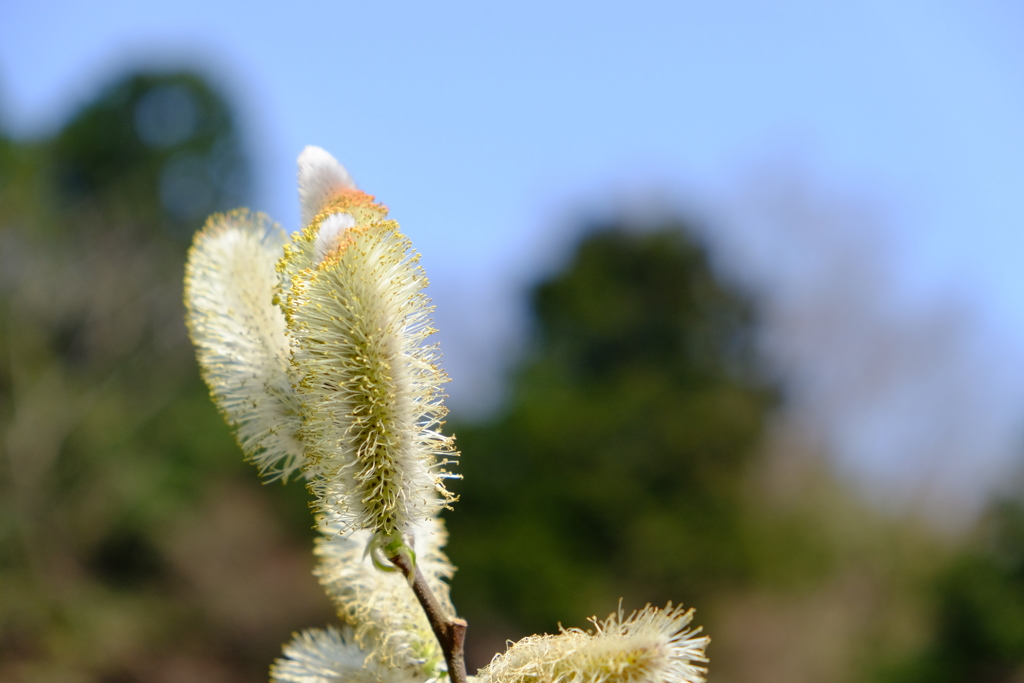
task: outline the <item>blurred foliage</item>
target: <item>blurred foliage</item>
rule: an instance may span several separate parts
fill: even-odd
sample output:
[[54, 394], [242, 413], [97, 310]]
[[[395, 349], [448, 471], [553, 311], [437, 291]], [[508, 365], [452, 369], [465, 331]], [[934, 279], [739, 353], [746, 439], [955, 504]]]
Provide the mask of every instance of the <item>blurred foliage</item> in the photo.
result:
[[78, 202], [94, 202], [100, 197], [108, 210], [115, 208], [124, 218], [149, 227], [159, 226], [173, 236], [187, 242], [196, 226], [210, 213], [244, 204], [248, 193], [249, 171], [230, 113], [220, 97], [196, 75], [180, 74], [174, 76], [141, 74], [116, 83], [85, 108], [50, 143], [52, 180], [63, 209], [73, 209]]
[[457, 427], [465, 480], [457, 513], [450, 516], [452, 558], [462, 569], [454, 588], [461, 609], [472, 609], [484, 602], [499, 606], [525, 630], [551, 629], [558, 620], [613, 610], [622, 585], [638, 585], [650, 601], [688, 600], [713, 584], [741, 580], [750, 568], [741, 519], [744, 473], [759, 442], [772, 394], [755, 372], [752, 311], [748, 301], [723, 286], [710, 270], [703, 250], [686, 238], [682, 226], [672, 225], [651, 233], [629, 232], [616, 225], [597, 230], [582, 243], [570, 268], [538, 286], [532, 294], [537, 326], [534, 348], [515, 378], [506, 412], [492, 424]]
[[[270, 491], [249, 492], [257, 484], [202, 386], [184, 328], [181, 286], [186, 245], [207, 212], [235, 207], [247, 198], [249, 170], [228, 105], [199, 77], [191, 73], [143, 74], [123, 78], [101, 93], [51, 139], [19, 142], [0, 136], [0, 430], [3, 434], [0, 479], [0, 681], [85, 681], [238, 680], [261, 677], [291, 630], [326, 608], [311, 576], [307, 543], [276, 531]], [[301, 487], [274, 488], [280, 507], [301, 532], [310, 526]], [[254, 595], [228, 597], [224, 584], [272, 594], [255, 618], [238, 607]], [[276, 586], [284, 570], [305, 582], [298, 588]], [[249, 510], [237, 520], [231, 510]], [[275, 599], [295, 603], [275, 608]]]
[[768, 427], [777, 420], [780, 392], [758, 365], [756, 300], [719, 276], [691, 226], [676, 221], [642, 227], [627, 220], [592, 227], [565, 269], [538, 285], [531, 294], [535, 323], [533, 342], [513, 377], [505, 410], [486, 423], [455, 425], [461, 452], [460, 502], [449, 517], [451, 557], [459, 568], [452, 597], [473, 626], [468, 642], [472, 665], [482, 665], [506, 639], [582, 623], [590, 615], [606, 616], [621, 601], [626, 610], [674, 601], [698, 607], [698, 619], [713, 636], [711, 681], [858, 681], [863, 662], [904, 650], [920, 630], [920, 609], [910, 589], [940, 552], [928, 533], [872, 512], [831, 477], [819, 453], [771, 452]]
[[996, 503], [981, 524], [981, 531], [975, 543], [958, 554], [941, 572], [929, 589], [933, 608], [931, 636], [917, 653], [883, 669], [877, 680], [887, 683], [949, 683], [967, 681], [982, 683], [1013, 683], [1024, 680], [1024, 498], [1014, 498]]

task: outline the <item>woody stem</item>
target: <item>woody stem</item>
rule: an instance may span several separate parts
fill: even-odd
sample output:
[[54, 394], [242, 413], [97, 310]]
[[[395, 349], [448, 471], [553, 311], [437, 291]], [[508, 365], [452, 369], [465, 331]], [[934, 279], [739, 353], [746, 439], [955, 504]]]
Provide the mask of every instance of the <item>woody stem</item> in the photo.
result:
[[464, 644], [467, 625], [466, 620], [456, 617], [447, 618], [437, 599], [419, 569], [407, 555], [399, 553], [389, 559], [408, 579], [415, 594], [422, 607], [443, 650], [451, 683], [467, 683], [467, 678], [464, 659]]

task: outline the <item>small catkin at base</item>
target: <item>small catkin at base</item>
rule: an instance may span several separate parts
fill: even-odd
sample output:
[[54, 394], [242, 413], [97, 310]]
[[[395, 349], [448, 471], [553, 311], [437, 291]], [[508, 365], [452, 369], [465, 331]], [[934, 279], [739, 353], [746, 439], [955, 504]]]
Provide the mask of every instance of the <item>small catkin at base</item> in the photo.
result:
[[699, 636], [700, 629], [687, 629], [694, 612], [669, 603], [664, 610], [648, 606], [624, 620], [621, 611], [602, 621], [593, 620], [595, 630], [565, 629], [557, 635], [530, 636], [512, 645], [504, 654], [497, 656], [479, 675], [485, 683], [702, 683], [707, 670], [701, 665], [707, 663], [705, 649], [710, 640], [707, 636]]
[[[366, 549], [373, 536], [368, 530], [357, 531], [346, 537], [338, 533], [339, 526], [321, 520], [322, 537], [318, 539], [314, 553], [320, 558], [315, 573], [334, 603], [341, 619], [352, 626], [355, 642], [367, 652], [368, 659], [386, 667], [416, 671], [427, 680], [439, 678], [446, 674], [444, 655], [427, 618], [401, 572], [381, 572]], [[444, 610], [452, 617], [455, 612], [450, 600], [447, 582], [455, 571], [442, 550], [448, 537], [441, 519], [431, 519], [413, 528], [413, 547], [418, 567]]]
[[345, 626], [340, 630], [330, 626], [326, 629], [309, 629], [294, 636], [292, 641], [284, 647], [283, 657], [277, 659], [270, 668], [271, 683], [418, 683], [422, 680], [407, 671], [382, 667], [367, 658], [366, 654], [353, 640], [351, 629]]

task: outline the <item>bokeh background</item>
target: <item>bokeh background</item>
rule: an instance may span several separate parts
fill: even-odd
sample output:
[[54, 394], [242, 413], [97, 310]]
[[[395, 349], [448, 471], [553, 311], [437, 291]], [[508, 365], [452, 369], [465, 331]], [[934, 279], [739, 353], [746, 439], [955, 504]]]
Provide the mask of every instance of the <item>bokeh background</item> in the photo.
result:
[[294, 159], [306, 143], [330, 149], [392, 211], [423, 255], [450, 382], [451, 422], [463, 452], [459, 502], [448, 516], [456, 604], [468, 620], [471, 670], [523, 634], [585, 624], [586, 617], [671, 600], [694, 606], [712, 636], [710, 682], [1018, 682], [1024, 679], [1024, 164], [1024, 9], [1015, 2], [762, 2], [366, 3], [80, 2], [6, 0], [0, 17], [0, 682], [260, 681], [292, 631], [333, 621], [332, 609], [311, 574], [313, 532], [302, 485], [260, 485], [205, 394], [182, 323], [181, 278], [188, 239], [209, 212], [247, 204], [297, 228]]

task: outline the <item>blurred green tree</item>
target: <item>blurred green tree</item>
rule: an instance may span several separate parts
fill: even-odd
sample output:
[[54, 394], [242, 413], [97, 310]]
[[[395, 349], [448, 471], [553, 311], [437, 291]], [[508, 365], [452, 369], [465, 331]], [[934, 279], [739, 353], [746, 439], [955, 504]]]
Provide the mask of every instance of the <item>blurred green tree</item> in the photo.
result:
[[982, 522], [979, 534], [973, 545], [959, 552], [941, 571], [931, 587], [932, 616], [930, 637], [917, 653], [883, 668], [877, 680], [887, 683], [950, 683], [968, 681], [983, 683], [1013, 683], [1024, 678], [1024, 499], [1004, 499], [994, 504]]
[[105, 89], [95, 101], [85, 106], [49, 145], [52, 179], [64, 209], [72, 209], [78, 202], [102, 203], [141, 228], [159, 227], [186, 244], [195, 228], [211, 213], [244, 205], [249, 193], [250, 171], [236, 127], [225, 101], [203, 79], [191, 73], [172, 74], [138, 74], [124, 79]]
[[712, 639], [712, 679], [754, 681], [865, 680], [864, 663], [905, 651], [922, 620], [912, 590], [935, 564], [936, 547], [929, 532], [870, 508], [833, 477], [821, 453], [770, 453], [766, 431], [784, 393], [758, 361], [758, 301], [717, 272], [695, 229], [678, 219], [642, 228], [626, 220], [591, 227], [566, 267], [534, 288], [531, 300], [535, 326], [533, 340], [513, 377], [504, 409], [486, 422], [454, 426], [461, 452], [458, 510], [449, 516], [451, 558], [460, 569], [453, 587], [453, 600], [472, 625], [468, 642], [470, 663], [480, 666], [504, 640], [539, 631], [553, 632], [562, 620], [610, 613], [621, 595], [626, 610], [669, 600], [695, 606]]
[[493, 422], [456, 427], [462, 458], [459, 511], [450, 516], [451, 554], [460, 571], [455, 587], [455, 601], [477, 624], [509, 619], [523, 632], [554, 628], [558, 620], [582, 614], [607, 614], [623, 593], [630, 608], [632, 594], [654, 601], [697, 602], [697, 595], [746, 579], [752, 565], [744, 531], [744, 487], [775, 393], [758, 370], [754, 350], [756, 325], [750, 300], [712, 271], [707, 254], [684, 224], [670, 222], [654, 230], [638, 230], [626, 223], [597, 226], [581, 243], [569, 267], [534, 288], [535, 340], [512, 383], [507, 407]]

